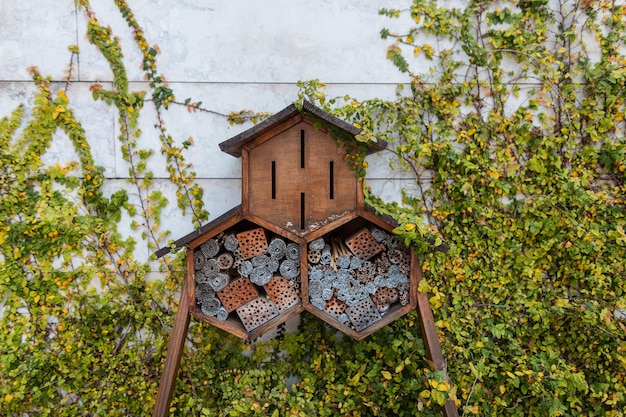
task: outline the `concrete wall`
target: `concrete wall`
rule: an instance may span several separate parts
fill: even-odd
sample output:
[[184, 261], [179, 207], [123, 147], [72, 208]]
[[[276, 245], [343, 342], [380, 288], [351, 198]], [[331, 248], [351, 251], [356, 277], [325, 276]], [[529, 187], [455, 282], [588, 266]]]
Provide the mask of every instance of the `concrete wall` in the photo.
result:
[[[158, 66], [181, 101], [188, 97], [203, 102], [203, 107], [221, 113], [246, 109], [274, 113], [297, 99], [296, 81], [317, 78], [328, 85], [327, 92], [330, 96], [351, 95], [357, 99], [393, 97], [397, 83], [408, 81], [385, 57], [388, 42], [380, 39], [379, 30], [397, 23], [377, 14], [381, 7], [409, 8], [410, 1], [374, 0], [228, 0], [130, 0], [129, 4], [150, 43], [157, 43], [162, 53], [158, 57]], [[68, 45], [77, 44], [80, 49], [76, 78], [68, 90], [70, 102], [86, 131], [97, 163], [105, 168], [108, 192], [127, 187], [132, 197], [133, 191], [127, 182], [128, 164], [122, 159], [115, 110], [103, 103], [93, 101], [88, 87], [96, 81], [107, 87], [113, 78], [105, 60], [85, 36], [87, 19], [71, 0], [53, 2], [0, 0], [0, 116], [5, 116], [20, 103], [32, 105], [34, 87], [26, 68], [33, 65], [59, 83], [54, 86], [59, 89], [70, 58]], [[220, 151], [217, 144], [252, 126], [230, 126], [223, 117], [207, 113], [189, 114], [184, 108], [174, 108], [166, 113], [166, 126], [178, 142], [193, 136], [196, 145], [185, 156], [194, 166], [212, 219], [241, 202], [241, 161]], [[173, 231], [173, 239], [193, 230], [190, 220], [182, 217], [175, 203], [174, 188], [166, 179], [165, 164], [159, 153], [160, 143], [154, 127], [155, 115], [147, 105], [141, 117], [142, 137], [139, 145], [156, 149], [151, 166], [157, 178], [156, 184], [170, 199], [170, 205], [164, 214], [164, 227]], [[146, 89], [140, 67], [141, 53], [132, 40], [132, 34], [111, 0], [92, 0], [91, 6], [101, 24], [109, 25], [121, 39], [132, 91]], [[398, 199], [400, 187], [410, 184], [388, 169], [386, 155], [371, 156], [368, 180], [374, 191], [387, 200]], [[76, 159], [67, 139], [60, 133], [43, 159], [51, 164]], [[147, 249], [139, 245], [137, 252], [139, 258], [147, 257]]]

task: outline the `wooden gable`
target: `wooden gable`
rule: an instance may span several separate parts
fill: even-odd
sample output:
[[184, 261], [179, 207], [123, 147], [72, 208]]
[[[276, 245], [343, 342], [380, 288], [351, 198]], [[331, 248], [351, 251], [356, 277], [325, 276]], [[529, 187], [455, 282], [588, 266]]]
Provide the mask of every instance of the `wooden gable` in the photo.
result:
[[[245, 212], [298, 235], [305, 235], [318, 228], [321, 223], [356, 210], [362, 199], [361, 185], [345, 160], [346, 150], [337, 144], [332, 135], [338, 133], [352, 141], [359, 132], [356, 128], [305, 101], [301, 110], [292, 105], [251, 129], [221, 144], [221, 149], [235, 156], [241, 156], [243, 168], [242, 206]], [[369, 150], [373, 152], [383, 149], [384, 145], [376, 143]]]

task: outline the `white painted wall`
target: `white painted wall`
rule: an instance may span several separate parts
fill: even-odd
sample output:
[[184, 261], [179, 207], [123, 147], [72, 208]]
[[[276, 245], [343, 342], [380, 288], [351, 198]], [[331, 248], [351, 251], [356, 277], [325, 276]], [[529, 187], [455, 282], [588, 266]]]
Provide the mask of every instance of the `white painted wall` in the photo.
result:
[[[327, 92], [330, 96], [349, 94], [359, 99], [394, 96], [396, 84], [407, 80], [385, 58], [388, 42], [380, 39], [379, 30], [395, 23], [377, 14], [381, 7], [409, 8], [410, 1], [376, 0], [178, 0], [128, 0], [149, 42], [159, 44], [158, 68], [165, 75], [180, 101], [190, 97], [208, 109], [223, 113], [245, 109], [257, 111], [277, 112], [297, 99], [296, 81], [317, 78], [328, 85]], [[0, 116], [8, 115], [20, 102], [32, 106], [34, 87], [27, 70], [32, 64], [55, 81], [61, 81], [70, 58], [68, 45], [77, 44], [80, 49], [77, 77], [69, 89], [70, 102], [86, 131], [97, 163], [105, 168], [108, 192], [127, 187], [132, 196], [132, 189], [124, 179], [128, 173], [128, 166], [121, 156], [115, 110], [103, 103], [92, 101], [88, 86], [97, 81], [105, 84], [113, 79], [106, 62], [85, 36], [87, 20], [72, 0], [45, 2], [38, 0], [0, 0]], [[180, 142], [192, 135], [196, 144], [185, 156], [194, 165], [207, 207], [213, 219], [241, 202], [241, 161], [220, 151], [217, 144], [252, 126], [230, 126], [224, 118], [206, 113], [190, 114], [182, 108], [174, 108], [166, 113], [166, 123], [170, 133]], [[132, 42], [132, 34], [111, 0], [91, 0], [91, 6], [101, 24], [108, 24], [121, 39], [132, 91], [144, 89], [140, 50]], [[368, 182], [375, 192], [387, 200], [398, 199], [400, 187], [408, 183], [389, 169], [383, 155], [371, 157]], [[152, 167], [156, 177], [167, 178], [157, 135], [153, 128], [156, 119], [147, 105], [141, 118], [142, 146], [155, 148]], [[158, 179], [156, 185], [169, 196], [171, 203], [164, 215], [164, 226], [172, 231], [174, 239], [194, 229], [189, 220], [182, 217], [176, 205], [173, 185]], [[44, 160], [53, 163], [76, 159], [66, 138], [59, 133]], [[138, 258], [147, 257], [147, 248], [138, 246]]]

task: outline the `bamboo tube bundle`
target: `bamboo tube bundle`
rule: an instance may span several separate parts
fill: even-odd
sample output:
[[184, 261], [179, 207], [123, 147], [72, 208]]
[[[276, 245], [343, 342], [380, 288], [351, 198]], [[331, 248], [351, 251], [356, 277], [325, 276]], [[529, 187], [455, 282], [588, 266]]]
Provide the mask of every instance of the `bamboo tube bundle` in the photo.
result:
[[355, 270], [355, 278], [363, 285], [373, 281], [375, 276], [375, 271], [374, 264], [369, 260], [362, 263], [361, 267]]
[[271, 256], [268, 261], [267, 266], [268, 269], [273, 273], [279, 270], [280, 265], [280, 261], [279, 259], [272, 256]]
[[323, 249], [326, 244], [323, 237], [321, 237], [319, 238], [314, 240], [309, 243], [309, 250], [317, 250], [321, 251]]
[[408, 248], [405, 248], [405, 250], [403, 253], [403, 257], [400, 263], [398, 264], [400, 269], [400, 272], [404, 274], [409, 275], [411, 266], [410, 265], [411, 260]]
[[222, 306], [218, 298], [215, 297], [211, 298], [208, 297], [200, 301], [199, 302], [201, 307], [200, 308], [203, 313], [208, 316], [213, 317], [217, 316], [219, 310]]
[[194, 254], [194, 270], [197, 271], [201, 270], [204, 265], [205, 261], [205, 257], [201, 251], [195, 251]]
[[397, 248], [399, 244], [399, 239], [394, 235], [390, 235], [385, 239], [384, 243], [388, 250], [392, 250]]
[[389, 235], [384, 231], [380, 229], [376, 228], [371, 230], [371, 233], [374, 239], [379, 243], [383, 242]]
[[209, 285], [216, 291], [218, 291], [224, 288], [229, 282], [229, 275], [226, 273], [218, 273], [213, 277], [209, 279]]
[[269, 282], [273, 276], [272, 272], [265, 266], [260, 266], [255, 268], [254, 268], [250, 274], [249, 278], [251, 282], [259, 286], [263, 286]]
[[216, 260], [212, 258], [208, 259], [207, 258], [201, 270], [201, 271], [208, 279], [212, 278], [218, 273], [220, 269], [218, 265]]
[[278, 238], [274, 238], [270, 243], [268, 247], [268, 251], [271, 256], [276, 258], [280, 260], [286, 255], [287, 249], [287, 245], [283, 239]]
[[219, 268], [217, 268], [217, 265], [214, 260], [210, 259], [209, 261], [205, 262], [202, 268], [194, 274], [195, 280], [197, 284], [208, 284], [211, 279], [219, 272]]
[[321, 253], [320, 264], [325, 265], [330, 265], [332, 259], [331, 248], [332, 247], [328, 244], [327, 243], [321, 251]]
[[332, 288], [334, 280], [336, 279], [336, 275], [334, 271], [329, 269], [324, 271], [324, 275], [321, 281], [324, 288]]
[[322, 297], [322, 293], [324, 288], [320, 279], [314, 279], [309, 281], [309, 295], [311, 299], [321, 299]]
[[196, 299], [200, 302], [205, 299], [210, 298], [214, 298], [216, 297], [216, 293], [215, 291], [209, 284], [205, 283], [201, 283], [196, 285], [195, 293], [196, 295]]
[[350, 268], [350, 255], [345, 254], [347, 255], [342, 255], [338, 257], [335, 263], [337, 268], [339, 269], [343, 269]]
[[226, 270], [230, 269], [233, 265], [234, 261], [233, 255], [225, 252], [221, 254], [217, 257], [216, 262], [217, 265], [220, 270]]
[[223, 306], [219, 308], [217, 312], [216, 317], [218, 320], [225, 321], [228, 317], [229, 313]]
[[410, 295], [408, 290], [404, 290], [406, 291], [400, 291], [399, 296], [399, 301], [402, 306], [404, 306], [408, 304], [410, 300]]
[[261, 254], [254, 257], [250, 260], [252, 264], [252, 266], [256, 268], [258, 267], [265, 266], [268, 264], [270, 257], [264, 254]]
[[289, 259], [285, 259], [280, 265], [280, 274], [284, 277], [290, 279], [296, 278], [300, 274], [299, 265], [299, 260]]
[[361, 259], [356, 256], [352, 256], [351, 255], [350, 260], [349, 268], [355, 270], [361, 268], [362, 264]]
[[351, 277], [351, 271], [346, 269], [339, 269], [335, 275], [335, 278], [332, 283], [332, 287], [338, 290], [349, 289], [349, 281]]
[[234, 260], [233, 265], [236, 269], [237, 268], [246, 260], [241, 251], [240, 248], [236, 248], [233, 252]]
[[363, 286], [363, 288], [367, 293], [371, 295], [371, 294], [375, 293], [378, 288], [373, 282], [370, 282]]
[[286, 251], [285, 255], [287, 259], [294, 260], [299, 260], [300, 258], [300, 247], [298, 244], [294, 243], [288, 243], [286, 247]]
[[247, 260], [244, 260], [237, 268], [237, 272], [243, 277], [249, 277], [249, 276], [254, 268], [251, 261]]
[[313, 267], [309, 272], [308, 276], [310, 281], [319, 280], [321, 280], [324, 276], [324, 272], [323, 270], [316, 267]]
[[334, 293], [332, 288], [324, 288], [322, 291], [322, 297], [321, 297], [324, 301], [328, 301], [329, 300], [333, 297]]
[[215, 239], [211, 239], [206, 242], [200, 246], [200, 249], [206, 260], [207, 259], [213, 258], [218, 254], [219, 250], [219, 246], [218, 243]]
[[373, 282], [377, 287], [383, 287], [387, 286], [388, 283], [386, 277], [382, 275], [378, 274], [380, 275], [376, 275]]
[[229, 234], [224, 237], [224, 241], [223, 245], [224, 249], [230, 252], [233, 252], [238, 248], [239, 244], [237, 239], [235, 235], [233, 234]]
[[319, 298], [311, 298], [310, 303], [315, 307], [320, 310], [323, 310], [326, 305], [326, 301], [324, 301], [321, 297]]
[[408, 288], [410, 280], [407, 275], [402, 273], [397, 265], [392, 265], [388, 271], [388, 280], [392, 288], [397, 288], [401, 290], [409, 289]]

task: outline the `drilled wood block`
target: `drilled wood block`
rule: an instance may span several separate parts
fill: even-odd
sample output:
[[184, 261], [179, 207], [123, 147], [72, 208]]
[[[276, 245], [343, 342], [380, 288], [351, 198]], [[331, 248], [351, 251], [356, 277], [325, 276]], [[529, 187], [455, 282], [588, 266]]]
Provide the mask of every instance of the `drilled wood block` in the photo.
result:
[[379, 287], [374, 294], [371, 295], [371, 298], [378, 310], [382, 313], [388, 310], [390, 305], [398, 301], [399, 295], [399, 291], [395, 288], [383, 287]]
[[240, 278], [231, 282], [221, 290], [217, 291], [217, 295], [222, 303], [225, 309], [230, 313], [244, 304], [256, 298], [259, 294], [255, 286], [246, 278]]
[[297, 292], [288, 279], [278, 276], [274, 276], [264, 287], [268, 297], [274, 302], [279, 311], [283, 311], [295, 305], [300, 302], [300, 297]]
[[340, 300], [335, 296], [333, 296], [327, 301], [323, 310], [328, 313], [338, 318], [345, 310], [347, 306], [346, 303]]
[[245, 259], [249, 259], [267, 252], [268, 250], [268, 244], [265, 232], [263, 228], [259, 228], [239, 233], [236, 236], [239, 246], [239, 250]]
[[223, 253], [217, 257], [216, 262], [219, 269], [224, 270], [231, 268], [234, 262], [234, 258], [232, 254], [228, 253]]
[[255, 329], [278, 315], [279, 311], [275, 305], [270, 299], [262, 297], [258, 297], [237, 308], [236, 311], [244, 326], [247, 331], [251, 331]]
[[369, 259], [383, 250], [383, 246], [376, 241], [369, 230], [367, 228], [363, 228], [346, 240], [346, 244], [355, 256], [357, 256], [362, 262]]
[[368, 297], [353, 305], [348, 307], [347, 307], [345, 311], [353, 325], [356, 331], [360, 331], [372, 325], [381, 319], [381, 316], [372, 299]]

